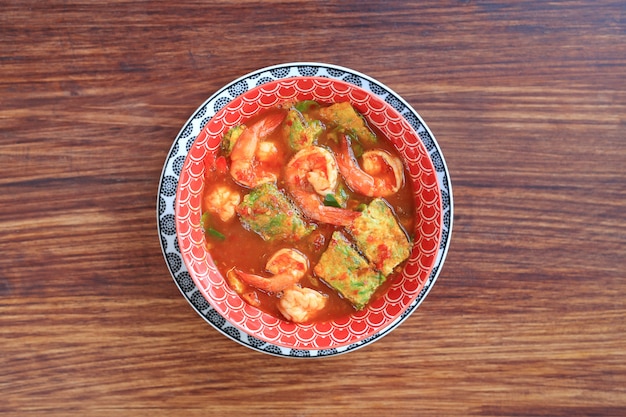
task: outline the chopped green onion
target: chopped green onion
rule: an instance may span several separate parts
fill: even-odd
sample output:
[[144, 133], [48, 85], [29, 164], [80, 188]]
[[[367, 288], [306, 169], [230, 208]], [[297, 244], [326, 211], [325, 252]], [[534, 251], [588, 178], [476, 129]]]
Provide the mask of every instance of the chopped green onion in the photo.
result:
[[222, 233], [212, 227], [211, 227], [210, 223], [211, 217], [209, 213], [210, 212], [204, 212], [201, 217], [201, 224], [206, 234], [211, 237], [216, 238], [220, 240], [225, 240], [226, 236]]
[[222, 233], [211, 227], [210, 227], [206, 229], [206, 233], [210, 236], [216, 238], [220, 240], [225, 240], [226, 236]]
[[337, 201], [336, 197], [332, 194], [326, 194], [326, 195], [323, 202], [325, 206], [327, 206], [341, 208], [341, 206], [339, 202]]
[[309, 110], [310, 108], [315, 107], [319, 107], [319, 103], [313, 100], [306, 100], [296, 103], [294, 107], [299, 111], [301, 112], [305, 112]]
[[209, 212], [204, 212], [201, 217], [201, 223], [202, 227], [206, 229], [210, 216]]
[[347, 189], [341, 184], [339, 184], [337, 194], [336, 196], [341, 205], [342, 203], [342, 207], [344, 206], [349, 197]]

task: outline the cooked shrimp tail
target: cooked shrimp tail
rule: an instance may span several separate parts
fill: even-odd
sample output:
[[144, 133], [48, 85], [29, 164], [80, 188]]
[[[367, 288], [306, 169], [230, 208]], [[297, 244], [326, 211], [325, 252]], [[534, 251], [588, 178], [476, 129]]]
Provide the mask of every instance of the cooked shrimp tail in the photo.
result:
[[391, 195], [397, 192], [403, 184], [404, 178], [402, 161], [394, 156], [380, 149], [366, 151], [361, 157], [363, 168], [360, 167], [352, 150], [350, 137], [344, 134], [341, 141], [341, 147], [337, 159], [337, 164], [340, 172], [344, 178], [347, 185], [355, 191], [370, 197], [383, 197]]
[[269, 292], [275, 293], [283, 290], [295, 284], [305, 275], [308, 270], [308, 259], [300, 252], [294, 249], [281, 249], [274, 254], [268, 261], [266, 265], [266, 271], [274, 275], [266, 277], [245, 272], [238, 269], [233, 269], [233, 273], [244, 282], [259, 289]]
[[287, 273], [280, 274], [269, 277], [265, 277], [245, 272], [235, 268], [233, 271], [237, 277], [241, 279], [244, 282], [252, 286], [265, 291], [275, 293], [280, 291], [294, 284], [297, 280], [293, 274]]
[[315, 221], [338, 226], [349, 226], [360, 213], [352, 210], [324, 205], [319, 196], [316, 195], [299, 188], [289, 190], [305, 215]]
[[360, 213], [337, 207], [325, 206], [320, 197], [333, 193], [337, 185], [338, 171], [336, 162], [332, 154], [324, 148], [316, 146], [310, 146], [299, 151], [289, 162], [286, 168], [285, 173], [287, 188], [306, 216], [316, 221], [341, 226], [348, 226]]
[[269, 169], [264, 162], [271, 161], [271, 156], [265, 155], [260, 161], [257, 156], [259, 152], [266, 152], [261, 145], [261, 140], [273, 132], [282, 122], [285, 116], [285, 112], [273, 112], [246, 128], [237, 139], [232, 149], [230, 156], [231, 162], [230, 173], [234, 180], [241, 185], [251, 188], [267, 182], [276, 181], [278, 174], [275, 170]]

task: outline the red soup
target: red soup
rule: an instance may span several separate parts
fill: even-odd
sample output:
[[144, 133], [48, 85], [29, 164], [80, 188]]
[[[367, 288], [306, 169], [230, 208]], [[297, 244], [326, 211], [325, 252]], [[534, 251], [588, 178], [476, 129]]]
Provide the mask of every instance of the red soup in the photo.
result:
[[207, 180], [203, 191], [202, 218], [208, 248], [216, 265], [230, 286], [248, 303], [278, 318], [300, 323], [338, 319], [364, 308], [384, 293], [399, 275], [412, 247], [413, 236], [406, 232], [414, 229], [414, 205], [410, 185], [405, 181], [406, 169], [397, 152], [381, 132], [369, 126], [366, 120], [348, 103], [326, 103], [303, 101], [285, 103], [264, 111], [230, 130], [223, 137], [220, 151], [206, 172]]

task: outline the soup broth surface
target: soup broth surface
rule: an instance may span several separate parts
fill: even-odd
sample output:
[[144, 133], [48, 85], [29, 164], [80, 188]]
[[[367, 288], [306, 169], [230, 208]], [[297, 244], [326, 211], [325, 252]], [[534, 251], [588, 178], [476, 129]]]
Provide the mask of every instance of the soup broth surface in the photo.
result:
[[[243, 147], [238, 141], [250, 139], [244, 133], [225, 135], [221, 150], [206, 160], [205, 181], [203, 192], [202, 218], [208, 251], [220, 272], [235, 291], [248, 303], [275, 317], [286, 319], [278, 304], [285, 291], [268, 291], [249, 284], [232, 271], [239, 271], [270, 279], [274, 277], [267, 269], [268, 260], [280, 249], [294, 249], [306, 257], [308, 265], [306, 272], [294, 285], [315, 290], [326, 298], [325, 306], [304, 321], [308, 322], [338, 319], [354, 313], [358, 308], [313, 271], [327, 247], [334, 232], [339, 231], [351, 240], [351, 236], [344, 226], [313, 219], [304, 214], [293, 193], [286, 175], [287, 165], [301, 149], [313, 146], [325, 149], [336, 159], [341, 153], [344, 134], [350, 136], [350, 148], [355, 160], [362, 166], [362, 156], [369, 151], [377, 150], [401, 160], [397, 151], [383, 134], [359, 115], [374, 139], [360, 137], [355, 130], [341, 125], [342, 120], [330, 119], [326, 110], [335, 103], [300, 102], [283, 104], [262, 112], [245, 121], [244, 132], [271, 119], [281, 121], [266, 131], [261, 130], [255, 137], [257, 141], [252, 147], [254, 155], [249, 161], [235, 162], [233, 153]], [[242, 221], [238, 212], [244, 199], [256, 186], [245, 185], [231, 172], [236, 164], [246, 165], [245, 175], [255, 177], [268, 173], [276, 177], [270, 180], [294, 207], [311, 231], [297, 240], [273, 239], [266, 240]], [[398, 190], [382, 197], [367, 196], [350, 186], [341, 172], [337, 177], [337, 184], [331, 195], [317, 196], [323, 206], [338, 206], [343, 210], [359, 213], [376, 198], [382, 198], [389, 206], [398, 225], [403, 231], [409, 244], [413, 239], [415, 210], [412, 189], [405, 179], [407, 175], [406, 168], [402, 163], [401, 172], [403, 180]], [[404, 262], [400, 262], [371, 296], [369, 303], [383, 295], [395, 280], [399, 279]], [[299, 132], [293, 135], [294, 123], [299, 123], [312, 130], [314, 137], [310, 144], [293, 143], [306, 135]], [[394, 171], [387, 169], [376, 174], [380, 181], [394, 182]], [[235, 215], [227, 216], [234, 209]]]

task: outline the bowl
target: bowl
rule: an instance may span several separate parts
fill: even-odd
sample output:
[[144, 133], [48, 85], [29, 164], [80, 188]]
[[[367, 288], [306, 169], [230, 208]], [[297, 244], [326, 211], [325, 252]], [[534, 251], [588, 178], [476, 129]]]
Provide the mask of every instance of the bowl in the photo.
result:
[[[193, 292], [201, 296], [213, 316], [218, 317], [238, 331], [237, 341], [245, 340], [247, 345], [275, 354], [287, 353], [291, 356], [325, 356], [350, 351], [375, 341], [395, 328], [416, 310], [432, 287], [445, 259], [451, 230], [451, 194], [447, 170], [437, 143], [421, 118], [406, 102], [384, 85], [369, 77], [342, 67], [311, 63], [296, 63], [269, 67], [235, 80], [201, 107], [205, 113], [210, 102], [215, 113], [198, 123], [198, 111], [190, 120], [179, 137], [191, 126], [193, 139], [186, 142], [187, 153], [179, 170], [174, 201], [176, 240], [183, 265], [194, 285]], [[222, 272], [216, 266], [207, 244], [202, 221], [202, 193], [206, 182], [212, 179], [205, 174], [212, 169], [224, 134], [232, 127], [245, 122], [264, 110], [285, 102], [315, 100], [327, 103], [348, 101], [373, 126], [387, 137], [408, 168], [406, 179], [412, 188], [415, 213], [412, 248], [403, 269], [383, 295], [363, 309], [336, 319], [305, 324], [294, 323], [266, 313], [247, 303], [231, 288]], [[226, 100], [217, 98], [227, 92]], [[160, 212], [160, 226], [164, 217]]]

